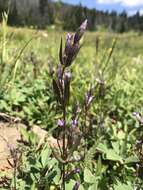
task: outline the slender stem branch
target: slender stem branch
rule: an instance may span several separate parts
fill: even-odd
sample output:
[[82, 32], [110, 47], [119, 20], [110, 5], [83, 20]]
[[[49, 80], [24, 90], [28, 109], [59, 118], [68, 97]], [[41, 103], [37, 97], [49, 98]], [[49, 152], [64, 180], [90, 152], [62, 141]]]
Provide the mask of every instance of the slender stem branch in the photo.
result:
[[[63, 118], [64, 122], [63, 131], [63, 152], [62, 159], [65, 160], [66, 158], [66, 142], [65, 144], [66, 136], [66, 107], [64, 103], [63, 104]], [[63, 163], [63, 169], [62, 176], [63, 190], [65, 190], [65, 163]]]
[[16, 179], [16, 175], [17, 169], [15, 165], [14, 170], [14, 190], [17, 190]]
[[61, 146], [58, 139], [57, 138], [57, 142], [59, 150], [62, 156], [62, 151]]
[[84, 119], [84, 128], [83, 133], [85, 136], [85, 140], [84, 138], [85, 142], [84, 151], [84, 156], [85, 156], [87, 148], [87, 125], [86, 127], [87, 121], [87, 108], [85, 104], [85, 108]]
[[[64, 95], [64, 85], [63, 87], [63, 100], [62, 104], [63, 118], [64, 124], [63, 129], [62, 133], [63, 131], [63, 145], [62, 149], [63, 147], [62, 158], [64, 160], [66, 160], [67, 156], [66, 149], [66, 142], [65, 144], [66, 138], [66, 107], [64, 99], [65, 98]], [[65, 163], [63, 163], [62, 170], [62, 184], [63, 190], [65, 190]], [[65, 71], [65, 67], [63, 67], [62, 74], [62, 79], [61, 83], [63, 81], [64, 71]]]

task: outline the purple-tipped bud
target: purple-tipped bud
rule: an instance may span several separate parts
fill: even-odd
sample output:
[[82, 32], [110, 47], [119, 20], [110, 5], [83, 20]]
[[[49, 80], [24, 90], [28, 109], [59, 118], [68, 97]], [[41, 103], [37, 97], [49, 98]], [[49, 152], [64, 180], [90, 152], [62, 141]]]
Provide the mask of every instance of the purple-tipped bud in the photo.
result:
[[93, 96], [91, 96], [89, 97], [88, 98], [87, 104], [89, 105], [92, 101], [93, 99]]
[[62, 50], [62, 41], [61, 39], [61, 44], [59, 54], [59, 56], [61, 64], [64, 64], [65, 68], [66, 67], [70, 66], [76, 57], [80, 49], [80, 47], [79, 42], [85, 31], [87, 26], [87, 20], [85, 20], [79, 28], [75, 34], [75, 35], [68, 34], [66, 40], [64, 53]]
[[65, 67], [67, 67], [71, 65], [78, 53], [80, 48], [79, 44], [73, 44], [71, 40], [70, 42], [67, 40], [65, 48], [65, 50], [63, 58]]
[[80, 182], [77, 181], [72, 190], [78, 190], [80, 185]]
[[82, 37], [87, 27], [87, 22], [88, 24], [87, 18], [81, 25], [78, 29], [76, 33], [75, 32], [74, 40], [74, 44], [78, 43]]
[[138, 121], [139, 121], [142, 126], [143, 124], [143, 117], [141, 117], [140, 113], [136, 112], [135, 113], [134, 111], [133, 116], [135, 116]]
[[67, 82], [69, 82], [71, 78], [71, 73], [70, 72], [66, 72], [64, 77], [64, 81]]
[[65, 47], [65, 54], [68, 55], [69, 54], [71, 49], [73, 45], [73, 35], [72, 35], [68, 33], [67, 35]]
[[59, 127], [63, 127], [65, 123], [64, 120], [60, 119], [59, 119], [57, 123], [57, 124]]
[[78, 167], [76, 170], [75, 168], [75, 173], [80, 173], [80, 169]]
[[73, 128], [71, 128], [72, 130], [75, 129], [78, 125], [78, 116], [81, 111], [81, 110], [78, 104], [75, 104], [72, 111], [73, 112], [72, 115], [71, 127]]
[[94, 98], [93, 93], [91, 88], [87, 93], [85, 97], [85, 103], [87, 107], [90, 105]]
[[65, 104], [68, 104], [70, 96], [70, 87], [71, 73], [70, 72], [66, 72], [64, 76], [64, 98]]
[[133, 114], [132, 115], [136, 117], [140, 116], [141, 115], [137, 112], [133, 112]]
[[84, 32], [86, 30], [88, 22], [87, 18], [81, 25], [80, 28], [80, 30]]
[[143, 140], [137, 140], [136, 143], [137, 145], [142, 144], [142, 142]]
[[73, 119], [75, 120], [72, 120], [72, 128], [76, 128], [78, 126], [78, 122], [77, 119]]
[[62, 79], [62, 70], [61, 65], [58, 65], [57, 74], [59, 80]]
[[81, 172], [79, 168], [75, 169], [66, 174], [65, 177], [67, 179], [71, 179], [72, 175], [77, 174]]

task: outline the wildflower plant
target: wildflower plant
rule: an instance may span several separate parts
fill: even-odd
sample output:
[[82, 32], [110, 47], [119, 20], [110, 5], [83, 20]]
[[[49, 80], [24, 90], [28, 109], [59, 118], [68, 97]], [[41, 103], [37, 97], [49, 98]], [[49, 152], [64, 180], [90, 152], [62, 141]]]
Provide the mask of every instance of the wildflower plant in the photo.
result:
[[[81, 140], [82, 133], [78, 128], [78, 115], [80, 111], [79, 107], [78, 105], [74, 106], [70, 125], [68, 124], [67, 119], [67, 114], [70, 97], [71, 76], [70, 67], [78, 54], [81, 47], [80, 42], [81, 39], [84, 34], [85, 31], [87, 26], [87, 20], [85, 20], [77, 30], [75, 34], [68, 34], [66, 40], [64, 50], [63, 49], [63, 42], [61, 38], [61, 41], [59, 54], [59, 58], [60, 62], [57, 68], [56, 76], [53, 79], [53, 89], [57, 100], [58, 106], [62, 113], [62, 117], [58, 121], [58, 125], [61, 129], [61, 136], [62, 143], [60, 143], [58, 137], [57, 139], [58, 149], [60, 150], [56, 151], [53, 148], [53, 154], [62, 165], [62, 189], [65, 190], [66, 179], [67, 177], [65, 176], [70, 176], [70, 175], [66, 173], [66, 164], [76, 162], [82, 159], [84, 155], [81, 155], [77, 158], [74, 157], [74, 151], [77, 150]], [[79, 187], [79, 183], [77, 182], [73, 188], [74, 189], [78, 189]], [[87, 97], [88, 101], [87, 103], [88, 105], [91, 98], [91, 97]]]

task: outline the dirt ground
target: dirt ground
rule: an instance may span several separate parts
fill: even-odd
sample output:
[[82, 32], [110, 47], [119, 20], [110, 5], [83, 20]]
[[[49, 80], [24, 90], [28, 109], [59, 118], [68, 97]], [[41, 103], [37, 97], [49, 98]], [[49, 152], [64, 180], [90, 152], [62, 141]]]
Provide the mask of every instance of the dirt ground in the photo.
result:
[[[10, 149], [16, 148], [18, 143], [21, 139], [21, 135], [20, 130], [22, 128], [27, 128], [25, 125], [19, 122], [20, 123], [16, 123], [6, 122], [0, 121], [0, 172], [6, 172], [11, 171], [12, 167], [10, 165], [8, 161], [13, 162], [13, 160], [10, 153]], [[51, 147], [56, 148], [58, 147], [57, 139], [53, 138], [53, 137], [48, 135], [47, 131], [43, 130], [40, 126], [35, 125], [30, 129], [36, 134], [37, 134], [40, 140], [38, 146], [39, 146], [46, 141], [48, 142]], [[62, 147], [62, 142], [59, 141], [59, 142]]]
[[[15, 124], [11, 124], [8, 122], [0, 122], [0, 172], [5, 171], [11, 170], [11, 167], [9, 163], [8, 164], [8, 160], [12, 161], [11, 155], [10, 152], [10, 148], [16, 148], [17, 146], [18, 141], [21, 140], [20, 128], [26, 128], [26, 126], [20, 123]], [[37, 126], [33, 126], [32, 131], [37, 134], [40, 138], [40, 142], [44, 141], [44, 139], [47, 134], [47, 132], [46, 131], [41, 129], [41, 128]]]
[[11, 168], [9, 164], [8, 163], [7, 159], [11, 159], [10, 153], [10, 149], [9, 146], [13, 147], [11, 148], [16, 148], [17, 142], [17, 140], [20, 140], [20, 135], [19, 128], [21, 127], [25, 127], [21, 124], [14, 124], [14, 125], [9, 123], [1, 122], [0, 123], [0, 171], [2, 171], [7, 170]]

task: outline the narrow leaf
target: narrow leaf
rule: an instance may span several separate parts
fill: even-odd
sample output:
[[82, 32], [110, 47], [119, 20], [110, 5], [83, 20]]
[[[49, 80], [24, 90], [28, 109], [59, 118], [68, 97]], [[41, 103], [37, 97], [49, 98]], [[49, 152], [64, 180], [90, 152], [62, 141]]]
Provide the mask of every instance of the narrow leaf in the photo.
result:
[[61, 64], [63, 64], [63, 52], [62, 41], [62, 37], [61, 39], [60, 48], [59, 55], [59, 59]]
[[57, 99], [57, 102], [58, 100], [61, 104], [61, 96], [60, 89], [56, 81], [53, 79], [53, 87], [54, 93]]
[[69, 103], [70, 93], [70, 81], [68, 81], [65, 85], [64, 94], [64, 98], [65, 104], [68, 104]]

